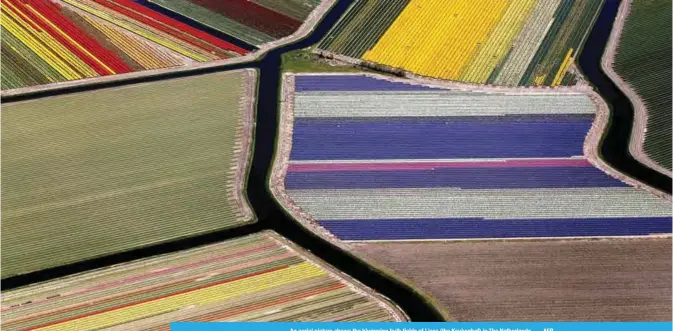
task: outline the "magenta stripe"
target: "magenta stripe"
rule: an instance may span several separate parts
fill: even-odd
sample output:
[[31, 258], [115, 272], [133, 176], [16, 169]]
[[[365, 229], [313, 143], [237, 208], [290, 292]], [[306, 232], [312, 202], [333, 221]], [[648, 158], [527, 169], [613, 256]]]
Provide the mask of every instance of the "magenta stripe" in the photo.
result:
[[335, 171], [385, 171], [408, 170], [429, 170], [441, 168], [490, 168], [513, 167], [591, 167], [592, 165], [585, 159], [511, 159], [507, 160], [448, 162], [383, 162], [361, 163], [330, 163], [308, 164], [290, 164], [287, 172], [312, 172]]

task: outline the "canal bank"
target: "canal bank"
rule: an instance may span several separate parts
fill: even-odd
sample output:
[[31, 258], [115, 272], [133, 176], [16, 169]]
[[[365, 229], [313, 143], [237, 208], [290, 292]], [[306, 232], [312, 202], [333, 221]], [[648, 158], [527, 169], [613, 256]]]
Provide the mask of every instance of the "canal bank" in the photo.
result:
[[671, 178], [644, 165], [636, 160], [629, 151], [629, 146], [634, 120], [634, 107], [628, 98], [605, 73], [602, 68], [602, 58], [607, 45], [620, 4], [620, 0], [607, 0], [593, 28], [579, 57], [578, 64], [587, 81], [595, 88], [607, 104], [610, 110], [609, 121], [601, 139], [599, 154], [602, 159], [618, 172], [637, 181], [669, 195], [671, 194]]

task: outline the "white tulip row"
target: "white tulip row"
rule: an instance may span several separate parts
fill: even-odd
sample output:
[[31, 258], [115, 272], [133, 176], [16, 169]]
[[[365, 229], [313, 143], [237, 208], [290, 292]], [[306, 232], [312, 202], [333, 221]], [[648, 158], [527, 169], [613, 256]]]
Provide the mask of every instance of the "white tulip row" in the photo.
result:
[[614, 188], [523, 189], [462, 190], [453, 188], [423, 189], [359, 189], [337, 190], [289, 190], [288, 193], [295, 203], [318, 220], [388, 219], [440, 218], [532, 219], [557, 218], [642, 217], [665, 217], [671, 215], [669, 203], [640, 190], [629, 187]]
[[494, 81], [496, 85], [516, 86], [522, 78], [529, 64], [533, 58], [545, 37], [547, 32], [554, 20], [554, 14], [559, 5], [562, 0], [545, 0], [539, 1], [529, 17], [529, 19], [518, 36], [515, 42], [508, 59]]
[[594, 114], [595, 107], [587, 95], [580, 93], [548, 94], [467, 93], [463, 92], [442, 91], [440, 92], [400, 92], [396, 93], [382, 92], [343, 92], [321, 93], [298, 93], [295, 98], [295, 117], [372, 117], [417, 116], [421, 117], [482, 116], [549, 114]]

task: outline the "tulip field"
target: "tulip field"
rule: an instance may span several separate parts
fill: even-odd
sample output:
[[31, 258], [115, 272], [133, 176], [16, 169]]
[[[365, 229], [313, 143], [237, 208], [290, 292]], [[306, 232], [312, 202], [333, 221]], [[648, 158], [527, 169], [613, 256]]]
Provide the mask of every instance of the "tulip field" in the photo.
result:
[[253, 103], [251, 97], [255, 90], [254, 71], [241, 70], [58, 96], [2, 105], [2, 278], [68, 264], [154, 244], [247, 224], [253, 217], [242, 192], [252, 134]]
[[3, 330], [96, 330], [104, 328], [111, 330], [169, 330], [169, 323], [179, 321], [397, 321], [405, 319], [404, 315], [386, 300], [369, 294], [369, 290], [358, 285], [297, 248], [275, 233], [265, 232], [182, 252], [162, 255], [105, 269], [89, 271], [64, 279], [4, 292], [2, 298], [2, 319], [1, 326]]
[[627, 83], [633, 87], [643, 100], [648, 114], [647, 129], [645, 133], [644, 150], [654, 161], [670, 171], [672, 158], [671, 117], [671, 33], [670, 29], [664, 28], [671, 24], [671, 1], [661, 0], [632, 1], [630, 13], [627, 17], [614, 60], [614, 69]]
[[543, 85], [550, 86], [567, 85], [574, 82], [573, 75], [567, 75], [604, 1], [582, 0], [514, 0], [480, 1], [456, 0], [447, 1], [429, 0], [394, 0], [383, 2], [357, 1], [319, 45], [319, 51], [343, 55], [429, 77], [480, 84], [490, 84], [510, 86], [525, 85]]
[[154, 12], [134, 1], [83, 0], [65, 0], [58, 3], [51, 0], [42, 1], [24, 0], [2, 0], [2, 67], [2, 88], [7, 89], [65, 81], [182, 65], [192, 61], [202, 62], [246, 54], [246, 50], [198, 30], [162, 14]]
[[217, 0], [147, 0], [150, 2], [168, 9], [183, 16], [188, 17], [217, 30], [252, 45], [258, 45], [288, 36], [297, 30], [315, 7], [320, 4], [320, 0], [283, 0], [269, 1], [229, 0], [225, 1]]
[[147, 70], [179, 66], [242, 56], [256, 50], [260, 45], [294, 33], [318, 4], [319, 0], [248, 1], [156, 0], [1, 0], [2, 8], [1, 64], [3, 69], [1, 83], [2, 90]]
[[671, 232], [671, 204], [616, 180], [593, 166], [583, 155], [584, 140], [593, 122], [595, 106], [587, 94], [575, 91], [465, 90], [453, 90], [394, 81], [371, 75], [295, 75], [294, 86], [293, 106], [292, 145], [284, 186], [291, 201], [333, 234], [344, 240], [392, 240], [612, 236], [644, 235]]

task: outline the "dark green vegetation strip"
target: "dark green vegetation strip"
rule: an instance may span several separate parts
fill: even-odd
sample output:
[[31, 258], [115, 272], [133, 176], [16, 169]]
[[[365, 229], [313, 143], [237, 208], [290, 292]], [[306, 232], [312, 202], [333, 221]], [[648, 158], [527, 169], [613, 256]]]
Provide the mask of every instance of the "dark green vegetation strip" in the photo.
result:
[[313, 53], [310, 48], [293, 51], [282, 54], [282, 72], [289, 72], [299, 73], [310, 72], [361, 72], [366, 71], [349, 64], [343, 64], [339, 62], [333, 65], [323, 58]]
[[[528, 67], [519, 85], [551, 85], [557, 72], [562, 64], [569, 49], [574, 48], [572, 56], [577, 57], [577, 52], [581, 48], [585, 38], [592, 25], [595, 18], [604, 1], [590, 0], [563, 0], [555, 14], [555, 19], [540, 47]], [[544, 77], [544, 81], [540, 84], [535, 83], [537, 77]]]
[[576, 85], [578, 81], [576, 74], [575, 74], [571, 72], [566, 72], [566, 73], [561, 83], [561, 85], [568, 86]]
[[232, 19], [186, 0], [150, 0], [150, 2], [186, 17], [187, 17], [221, 32], [241, 40], [249, 44], [258, 46], [264, 43], [277, 39], [252, 27], [239, 23]]
[[355, 58], [359, 58], [368, 50], [372, 48], [399, 15], [409, 2], [409, 0], [392, 0], [388, 1], [357, 1], [349, 10], [346, 14], [320, 43], [318, 48], [351, 57]]
[[672, 167], [671, 160], [672, 156], [671, 131], [672, 112], [671, 93], [672, 86], [671, 81], [671, 37], [672, 6], [670, 0], [637, 0], [632, 3], [631, 11], [626, 21], [620, 40], [614, 64], [614, 69], [627, 83], [631, 85], [642, 98], [647, 108], [648, 115], [647, 130], [645, 137], [644, 149], [650, 158], [670, 171]]
[[0, 29], [1, 53], [0, 59], [2, 70], [0, 70], [2, 75], [1, 84], [1, 89], [9, 89], [27, 86], [44, 84], [52, 82], [63, 81], [64, 77], [48, 64], [33, 51], [20, 41], [13, 35], [4, 29]]
[[242, 130], [244, 84], [248, 81], [246, 72], [236, 71], [61, 96], [20, 103], [4, 105], [2, 125], [2, 277], [34, 271], [188, 236], [239, 226], [249, 221], [232, 200], [237, 152], [235, 144]]
[[316, 8], [320, 3], [320, 0], [250, 0], [253, 2], [277, 12], [300, 21], [304, 21], [315, 7]]

